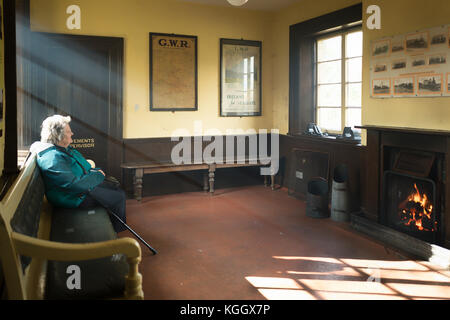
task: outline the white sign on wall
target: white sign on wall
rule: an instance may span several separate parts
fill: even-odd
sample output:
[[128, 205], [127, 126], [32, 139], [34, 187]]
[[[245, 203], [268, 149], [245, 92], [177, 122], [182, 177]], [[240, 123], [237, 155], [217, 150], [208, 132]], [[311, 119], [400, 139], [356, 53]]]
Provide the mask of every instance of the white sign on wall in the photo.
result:
[[371, 81], [371, 98], [422, 97], [450, 96], [450, 25], [446, 25], [381, 39], [371, 42], [371, 63], [370, 67]]

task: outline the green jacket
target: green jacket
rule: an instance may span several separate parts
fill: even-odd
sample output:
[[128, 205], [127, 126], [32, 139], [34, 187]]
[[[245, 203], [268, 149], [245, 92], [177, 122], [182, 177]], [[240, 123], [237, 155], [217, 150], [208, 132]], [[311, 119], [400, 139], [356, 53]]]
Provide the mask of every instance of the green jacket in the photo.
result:
[[82, 203], [86, 196], [86, 194], [98, 185], [103, 182], [104, 176], [97, 168], [93, 168], [79, 152], [70, 146], [66, 148], [53, 145], [37, 153], [37, 163], [42, 172], [47, 198], [52, 204], [58, 207], [73, 208], [77, 207]]

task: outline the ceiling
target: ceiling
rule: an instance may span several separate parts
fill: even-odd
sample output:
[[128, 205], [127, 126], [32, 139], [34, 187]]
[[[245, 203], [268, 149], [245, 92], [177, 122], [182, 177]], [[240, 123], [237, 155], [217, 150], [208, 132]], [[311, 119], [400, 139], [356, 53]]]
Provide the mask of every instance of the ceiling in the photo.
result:
[[[277, 11], [295, 3], [301, 2], [303, 0], [248, 0], [247, 3], [240, 7], [234, 7], [236, 8], [242, 8], [254, 10], [273, 11]], [[177, 0], [183, 2], [189, 2], [202, 4], [222, 6], [233, 7], [233, 6], [228, 3], [227, 0]]]

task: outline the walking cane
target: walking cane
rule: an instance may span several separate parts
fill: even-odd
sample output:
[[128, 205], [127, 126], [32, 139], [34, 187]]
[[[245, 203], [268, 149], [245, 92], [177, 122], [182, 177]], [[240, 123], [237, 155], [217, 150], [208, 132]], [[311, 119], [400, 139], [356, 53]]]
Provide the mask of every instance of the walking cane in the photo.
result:
[[153, 255], [157, 255], [157, 251], [153, 248], [141, 237], [130, 227], [121, 219], [113, 212], [106, 206], [103, 204], [101, 200], [100, 200], [91, 193], [93, 192], [89, 192], [90, 195], [106, 209], [109, 214], [110, 214], [115, 218], [123, 225], [139, 240], [148, 248], [152, 251]]
[[143, 239], [130, 227], [123, 221], [114, 213], [111, 210], [107, 209], [108, 212], [114, 217], [122, 224], [131, 232], [133, 233], [133, 235], [137, 237], [140, 241], [152, 251], [153, 255], [157, 255], [157, 251], [153, 248]]

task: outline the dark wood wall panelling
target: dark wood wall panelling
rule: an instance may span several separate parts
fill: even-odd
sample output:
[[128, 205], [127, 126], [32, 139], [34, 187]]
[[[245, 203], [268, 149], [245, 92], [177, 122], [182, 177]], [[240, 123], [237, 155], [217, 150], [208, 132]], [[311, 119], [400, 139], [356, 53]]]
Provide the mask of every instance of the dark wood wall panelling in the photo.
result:
[[[203, 191], [203, 171], [190, 171], [188, 172], [161, 173], [144, 176], [143, 187], [143, 196], [147, 196], [173, 193]], [[182, 141], [172, 141], [170, 137], [164, 137], [162, 138], [150, 138], [124, 139], [123, 154], [123, 162], [167, 162], [171, 161], [171, 155], [173, 148]], [[260, 176], [258, 167], [244, 167], [242, 168], [229, 168], [217, 169], [215, 175], [215, 188], [218, 189], [236, 186], [263, 184], [264, 178]], [[131, 172], [123, 169], [123, 182], [128, 196], [132, 198], [133, 183]], [[256, 137], [243, 136], [239, 136], [239, 139], [245, 138], [246, 150], [245, 156], [248, 160], [249, 147], [248, 147], [250, 139], [256, 139], [259, 147], [259, 138], [257, 134]], [[194, 164], [194, 137], [190, 137], [191, 151], [191, 160]], [[213, 142], [215, 138], [211, 139], [213, 141], [202, 139], [202, 153], [209, 144]], [[222, 136], [223, 148], [223, 155], [226, 156], [226, 136]], [[237, 138], [234, 138], [234, 155], [237, 156]], [[270, 155], [270, 134], [267, 135], [268, 151], [268, 155]]]
[[295, 136], [281, 135], [280, 157], [284, 157], [287, 162], [287, 170], [285, 170], [283, 179], [285, 187], [288, 187], [291, 179], [296, 179], [295, 174], [289, 169], [290, 165], [290, 152], [295, 148], [302, 150], [313, 151], [329, 154], [329, 162], [328, 175], [327, 179], [329, 183], [329, 189], [331, 193], [332, 182], [335, 168], [339, 165], [345, 165], [348, 170], [348, 189], [350, 196], [350, 209], [353, 213], [359, 211], [362, 203], [362, 199], [366, 196], [365, 188], [366, 182], [365, 168], [366, 158], [366, 151], [365, 147], [351, 142], [340, 141], [330, 138], [312, 137], [304, 135], [302, 136]]
[[[287, 188], [291, 179], [296, 179], [289, 174], [290, 151], [294, 148], [328, 153], [330, 157], [329, 173], [330, 191], [334, 168], [340, 164], [347, 165], [349, 172], [348, 186], [352, 201], [352, 211], [358, 211], [364, 196], [365, 186], [365, 172], [366, 150], [363, 146], [327, 138], [300, 136], [279, 135], [279, 170], [276, 180], [276, 184]], [[202, 190], [203, 177], [201, 172], [191, 171], [193, 172], [165, 173], [144, 176], [144, 196], [161, 194]], [[180, 142], [171, 140], [171, 138], [143, 138], [141, 139], [124, 139], [124, 162], [162, 162], [169, 161], [173, 147]], [[216, 188], [218, 189], [235, 186], [262, 184], [264, 179], [259, 175], [259, 167], [241, 168], [220, 169], [216, 171]], [[124, 171], [124, 184], [128, 195], [132, 197], [132, 177], [129, 172]], [[202, 150], [211, 142], [203, 141]], [[191, 153], [193, 156], [193, 138], [191, 138]], [[249, 138], [247, 136], [246, 141], [248, 145]], [[237, 154], [235, 140], [235, 155]], [[225, 154], [225, 139], [224, 144], [224, 156]], [[268, 155], [272, 154], [269, 149]], [[268, 135], [268, 142], [271, 142]], [[248, 152], [248, 146], [245, 151]]]

